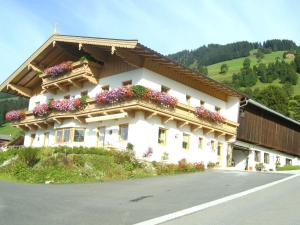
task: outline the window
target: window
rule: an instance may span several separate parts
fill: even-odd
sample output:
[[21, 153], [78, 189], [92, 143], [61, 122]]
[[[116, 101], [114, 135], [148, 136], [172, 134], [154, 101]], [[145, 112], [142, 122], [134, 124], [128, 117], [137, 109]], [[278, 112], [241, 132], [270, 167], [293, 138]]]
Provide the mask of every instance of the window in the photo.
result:
[[191, 97], [192, 96], [186, 95], [186, 102], [189, 106], [190, 105]]
[[264, 153], [264, 162], [265, 164], [269, 164], [270, 162], [270, 157], [269, 153]]
[[221, 109], [220, 107], [215, 106], [215, 111], [218, 113], [220, 113]]
[[74, 132], [74, 142], [84, 142], [85, 133], [85, 129], [75, 129]]
[[60, 129], [56, 131], [56, 143], [66, 143], [70, 142], [70, 128], [66, 128], [64, 129]]
[[261, 160], [261, 152], [259, 151], [255, 151], [255, 160], [256, 162], [260, 162]]
[[131, 86], [132, 84], [132, 80], [130, 80], [122, 82], [122, 85], [125, 86]]
[[70, 99], [70, 95], [66, 95], [65, 97], [64, 95], [64, 99]]
[[292, 165], [292, 160], [288, 158], [286, 158], [286, 165]]
[[170, 90], [171, 89], [167, 87], [162, 85], [161, 88], [161, 92], [166, 93], [168, 93]]
[[222, 144], [218, 144], [217, 151], [217, 155], [220, 156], [221, 156], [222, 148]]
[[162, 145], [166, 145], [167, 141], [167, 129], [161, 128], [159, 128], [158, 137], [158, 143]]
[[201, 100], [200, 101], [200, 106], [204, 106], [205, 105], [205, 101]]
[[214, 152], [215, 150], [215, 141], [213, 140], [211, 140], [211, 148]]
[[183, 134], [183, 138], [182, 147], [183, 149], [188, 150], [189, 148], [189, 138], [190, 138], [188, 134], [184, 133]]
[[203, 137], [199, 137], [198, 143], [198, 147], [199, 149], [203, 149], [203, 145], [204, 141]]
[[124, 125], [120, 125], [119, 128], [119, 137], [121, 141], [127, 141], [128, 139], [128, 124], [122, 124]]
[[81, 94], [81, 96], [88, 96], [88, 91], [82, 91]]
[[35, 106], [41, 105], [40, 104], [39, 100], [38, 102], [35, 102]]
[[109, 91], [110, 88], [109, 85], [104, 85], [106, 86], [102, 86], [101, 90], [102, 88], [102, 91]]

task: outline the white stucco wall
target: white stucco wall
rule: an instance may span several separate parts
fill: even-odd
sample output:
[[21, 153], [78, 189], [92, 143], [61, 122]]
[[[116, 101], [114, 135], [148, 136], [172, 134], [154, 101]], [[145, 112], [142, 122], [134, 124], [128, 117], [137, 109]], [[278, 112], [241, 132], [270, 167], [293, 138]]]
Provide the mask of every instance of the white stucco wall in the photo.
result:
[[[266, 170], [275, 170], [276, 168], [276, 158], [278, 155], [280, 162], [280, 166], [282, 166], [286, 165], [286, 160], [287, 158], [292, 160], [292, 165], [300, 165], [300, 163], [299, 158], [295, 156], [270, 149], [252, 144], [240, 141], [236, 141], [236, 143], [234, 144], [250, 149], [250, 151], [245, 151], [248, 152], [243, 155], [242, 155], [239, 150], [234, 150], [233, 156], [235, 153], [236, 159], [234, 159], [234, 160], [236, 164], [235, 168], [240, 169], [245, 169], [247, 154], [248, 154], [248, 169], [253, 170], [255, 170], [255, 166], [257, 163], [263, 163], [265, 167]], [[259, 151], [261, 155], [260, 160], [259, 162], [255, 162], [255, 151]], [[270, 159], [269, 163], [264, 163], [264, 153], [268, 153], [269, 155], [269, 159]]]

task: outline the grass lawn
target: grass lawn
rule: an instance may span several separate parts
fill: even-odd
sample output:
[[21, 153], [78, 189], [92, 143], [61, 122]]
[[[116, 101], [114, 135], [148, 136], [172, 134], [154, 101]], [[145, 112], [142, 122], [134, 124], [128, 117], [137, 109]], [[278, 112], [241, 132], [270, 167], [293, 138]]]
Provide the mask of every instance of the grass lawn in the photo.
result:
[[285, 166], [277, 168], [277, 170], [281, 171], [294, 170], [300, 170], [300, 166], [298, 165], [285, 165]]
[[11, 126], [11, 123], [5, 123], [1, 125], [0, 126], [0, 134], [11, 135], [12, 135], [13, 138], [16, 138], [23, 134], [23, 132], [19, 129]]

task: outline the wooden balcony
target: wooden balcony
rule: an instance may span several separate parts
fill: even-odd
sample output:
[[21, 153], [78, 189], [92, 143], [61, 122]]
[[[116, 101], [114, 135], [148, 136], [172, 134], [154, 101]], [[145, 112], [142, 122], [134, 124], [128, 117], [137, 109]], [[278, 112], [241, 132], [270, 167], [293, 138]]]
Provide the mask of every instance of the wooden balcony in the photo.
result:
[[73, 112], [55, 112], [50, 114], [45, 118], [35, 118], [32, 112], [27, 112], [24, 120], [14, 124], [14, 126], [25, 130], [47, 129], [53, 127], [54, 123], [62, 124], [65, 119], [73, 119], [78, 121], [84, 125], [87, 118], [90, 118], [102, 116], [112, 115], [126, 112], [131, 117], [135, 117], [135, 112], [140, 111], [144, 112], [145, 119], [147, 120], [155, 116], [160, 116], [161, 122], [165, 124], [171, 121], [175, 121], [179, 129], [185, 126], [189, 126], [192, 132], [195, 132], [202, 129], [204, 134], [212, 133], [216, 136], [225, 136], [226, 140], [236, 136], [237, 128], [238, 124], [232, 121], [226, 120], [225, 123], [217, 123], [196, 117], [194, 113], [194, 108], [180, 103], [173, 109], [168, 109], [149, 102], [138, 100], [134, 100], [103, 106], [99, 106], [94, 100], [90, 100], [84, 110]]
[[73, 70], [69, 72], [56, 78], [52, 78], [48, 75], [43, 73], [40, 77], [42, 78], [42, 85], [41, 85], [43, 92], [50, 92], [55, 94], [58, 90], [65, 92], [69, 91], [69, 86], [74, 86], [78, 88], [81, 88], [84, 82], [88, 82], [94, 84], [98, 84], [98, 77], [100, 74], [102, 66], [100, 64], [85, 60], [83, 61], [78, 61], [73, 63], [72, 66]]

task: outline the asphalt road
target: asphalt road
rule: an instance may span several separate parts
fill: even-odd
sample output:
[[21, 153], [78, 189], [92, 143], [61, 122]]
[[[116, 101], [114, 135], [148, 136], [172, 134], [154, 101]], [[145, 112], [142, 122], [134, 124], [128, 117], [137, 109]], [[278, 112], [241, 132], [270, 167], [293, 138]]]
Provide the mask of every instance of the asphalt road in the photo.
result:
[[165, 225], [183, 225], [181, 224], [190, 225], [300, 225], [300, 213], [299, 215], [300, 207], [300, 177], [296, 177], [296, 178], [274, 186], [228, 202], [207, 209], [196, 213], [163, 223]]
[[[0, 181], [0, 225], [44, 225], [53, 224], [57, 225], [64, 224], [81, 225], [131, 224], [139, 222], [220, 198], [232, 194], [280, 179], [289, 175], [281, 174], [253, 173], [244, 172], [222, 171], [216, 171], [214, 172], [209, 172], [170, 176], [139, 179], [133, 180], [102, 183], [86, 184], [58, 185], [41, 185], [19, 184]], [[280, 196], [270, 196], [269, 204], [273, 205], [277, 198], [283, 198], [284, 193], [278, 192]], [[299, 191], [292, 188], [293, 194], [295, 193], [299, 198]], [[259, 206], [254, 203], [251, 203], [254, 208]], [[265, 197], [258, 199], [260, 204]], [[213, 210], [211, 216], [215, 218]], [[236, 208], [237, 211], [241, 209]]]

